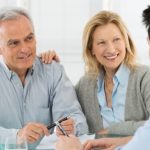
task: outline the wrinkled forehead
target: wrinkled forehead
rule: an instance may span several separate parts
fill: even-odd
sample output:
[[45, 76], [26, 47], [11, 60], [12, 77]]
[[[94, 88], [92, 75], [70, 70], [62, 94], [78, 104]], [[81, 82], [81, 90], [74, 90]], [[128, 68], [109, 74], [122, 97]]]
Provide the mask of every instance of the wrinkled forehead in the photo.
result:
[[34, 32], [34, 29], [32, 21], [30, 17], [26, 12], [22, 11], [14, 11], [10, 10], [12, 11], [7, 11], [3, 13], [0, 13], [0, 30], [3, 31], [7, 32], [9, 31], [13, 31], [13, 27], [14, 28], [14, 32], [16, 32], [15, 29], [18, 28], [18, 30], [17, 30], [19, 33], [19, 30], [23, 30], [24, 27], [28, 27], [32, 29], [32, 32]]
[[22, 16], [20, 17], [15, 19], [7, 20], [0, 22], [0, 36], [1, 40], [4, 39], [6, 40], [11, 39], [21, 39], [32, 33], [34, 33], [33, 27], [31, 23], [26, 17]]
[[29, 20], [31, 19], [26, 16], [22, 15], [15, 15], [17, 16], [13, 16], [2, 18], [4, 19], [0, 18], [0, 25], [4, 23], [11, 22], [16, 22], [22, 20], [24, 20], [29, 23], [32, 27], [33, 29], [33, 24], [31, 20]]

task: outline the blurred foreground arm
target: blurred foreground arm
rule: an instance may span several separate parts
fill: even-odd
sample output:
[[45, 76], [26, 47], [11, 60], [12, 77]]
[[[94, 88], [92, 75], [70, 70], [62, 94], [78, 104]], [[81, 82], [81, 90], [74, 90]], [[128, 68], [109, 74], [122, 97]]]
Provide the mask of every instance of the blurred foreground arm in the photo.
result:
[[132, 137], [128, 137], [114, 138], [104, 138], [92, 140], [87, 141], [84, 145], [83, 147], [82, 145], [77, 137], [76, 137], [72, 135], [69, 136], [71, 137], [61, 136], [60, 135], [58, 142], [56, 144], [56, 150], [92, 150], [94, 148], [100, 148], [104, 150], [113, 150], [119, 146], [125, 145], [126, 144], [130, 141]]
[[87, 141], [84, 145], [84, 150], [90, 150], [94, 148], [100, 148], [106, 150], [113, 150], [119, 146], [125, 145], [126, 144], [130, 141], [132, 137], [130, 137], [132, 136], [128, 137], [112, 138], [104, 138], [92, 140]]
[[64, 136], [60, 136], [58, 141], [55, 146], [56, 148], [56, 150], [83, 150], [82, 144], [80, 142], [78, 138], [72, 135], [68, 136], [70, 137]]

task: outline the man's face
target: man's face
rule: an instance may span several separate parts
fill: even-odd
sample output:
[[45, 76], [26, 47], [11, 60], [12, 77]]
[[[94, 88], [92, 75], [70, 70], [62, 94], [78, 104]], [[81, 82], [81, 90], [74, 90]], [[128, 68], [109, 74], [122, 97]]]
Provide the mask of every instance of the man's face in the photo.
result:
[[0, 23], [0, 52], [2, 55], [5, 62], [8, 67], [8, 68], [17, 73], [26, 72], [28, 68], [30, 68], [33, 64], [33, 62], [35, 58], [36, 48], [36, 42], [34, 33], [32, 25], [29, 20], [25, 17], [24, 16], [20, 16], [18, 19], [14, 20], [10, 20], [4, 21]]

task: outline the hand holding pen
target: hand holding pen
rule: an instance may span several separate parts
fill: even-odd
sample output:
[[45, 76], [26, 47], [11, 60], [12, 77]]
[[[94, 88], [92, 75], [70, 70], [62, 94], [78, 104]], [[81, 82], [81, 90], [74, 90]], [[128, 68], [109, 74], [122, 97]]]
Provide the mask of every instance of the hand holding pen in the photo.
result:
[[[74, 120], [71, 118], [68, 119], [64, 121], [60, 124], [61, 126], [68, 135], [70, 134], [74, 134]], [[63, 135], [65, 134], [61, 132], [63, 131], [57, 126], [59, 128], [56, 128], [56, 133], [59, 137], [59, 135]]]
[[56, 123], [55, 121], [57, 128], [58, 126], [58, 128], [63, 134], [64, 135], [69, 137], [69, 136], [62, 126], [60, 124], [58, 120]]
[[72, 119], [69, 117], [65, 117], [61, 119], [48, 126], [47, 125], [47, 129], [50, 129], [56, 126], [57, 126], [56, 130], [56, 134], [59, 136], [60, 135], [64, 135], [73, 134], [74, 132], [74, 123], [73, 119]]

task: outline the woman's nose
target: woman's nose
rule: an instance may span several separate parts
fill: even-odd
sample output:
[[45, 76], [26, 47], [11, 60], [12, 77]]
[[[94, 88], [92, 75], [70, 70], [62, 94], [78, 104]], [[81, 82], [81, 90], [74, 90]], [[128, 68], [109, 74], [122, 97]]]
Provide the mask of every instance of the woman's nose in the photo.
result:
[[108, 42], [107, 45], [107, 52], [112, 53], [116, 52], [115, 51], [115, 47], [113, 43], [112, 42]]

